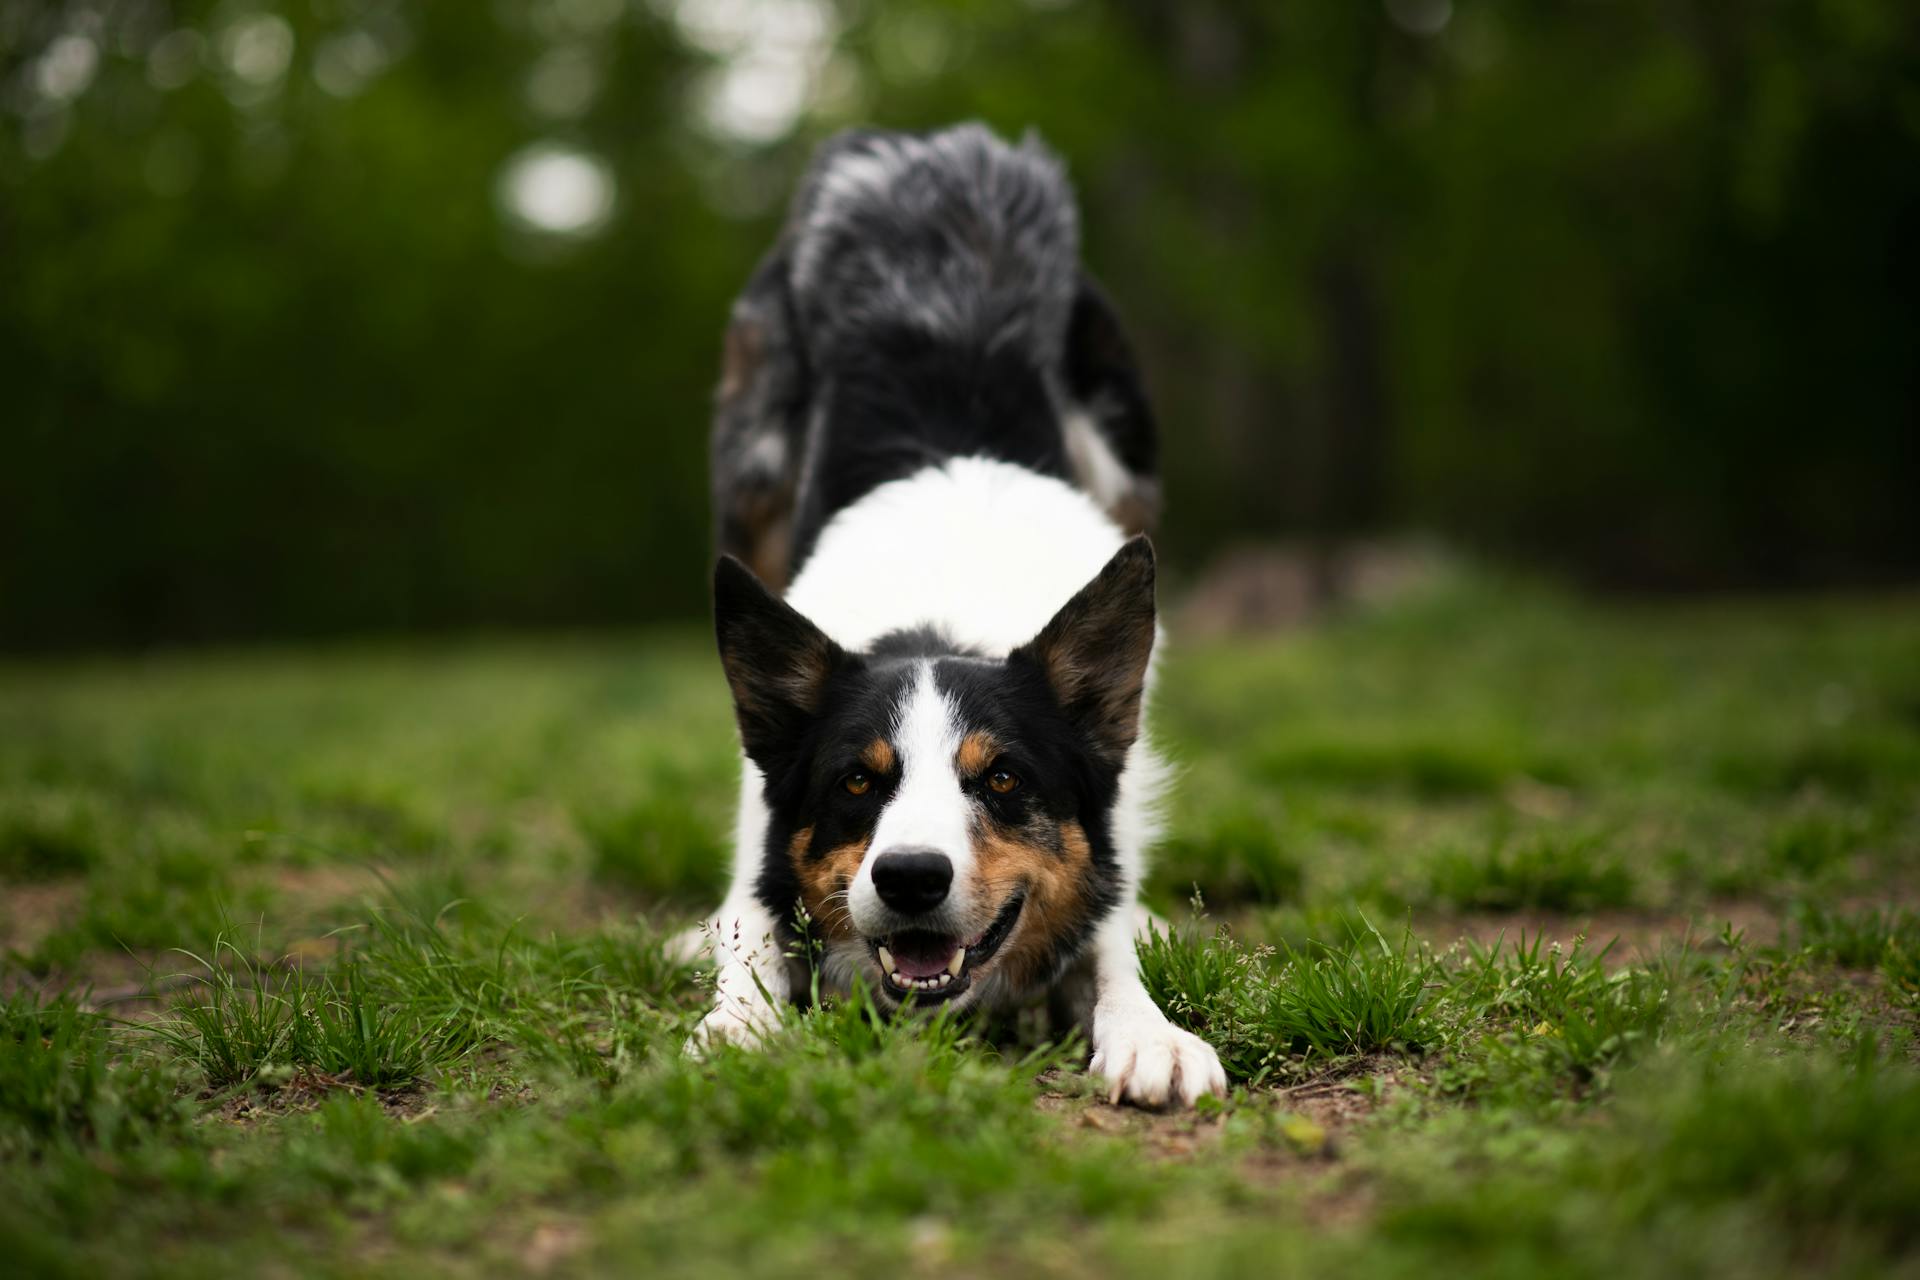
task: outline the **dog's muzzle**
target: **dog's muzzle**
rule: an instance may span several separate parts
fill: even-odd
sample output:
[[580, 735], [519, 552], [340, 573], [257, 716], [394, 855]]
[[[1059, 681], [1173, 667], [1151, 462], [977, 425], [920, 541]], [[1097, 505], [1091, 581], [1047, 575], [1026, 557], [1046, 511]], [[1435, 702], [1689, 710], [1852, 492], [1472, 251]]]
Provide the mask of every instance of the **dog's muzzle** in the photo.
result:
[[1017, 923], [1026, 895], [1016, 891], [985, 931], [969, 939], [918, 929], [901, 930], [885, 937], [868, 939], [869, 948], [884, 977], [883, 989], [896, 999], [930, 1003], [953, 999], [969, 989], [978, 971], [992, 960]]

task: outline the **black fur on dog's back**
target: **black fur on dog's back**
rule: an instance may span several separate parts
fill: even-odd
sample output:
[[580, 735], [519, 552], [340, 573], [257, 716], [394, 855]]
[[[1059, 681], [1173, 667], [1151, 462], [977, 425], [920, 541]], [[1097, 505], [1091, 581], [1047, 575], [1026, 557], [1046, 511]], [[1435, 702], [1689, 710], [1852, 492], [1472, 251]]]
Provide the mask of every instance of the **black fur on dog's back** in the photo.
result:
[[[1078, 267], [1078, 218], [1063, 167], [1034, 136], [1011, 147], [977, 124], [922, 136], [876, 131], [845, 132], [822, 145], [797, 192], [781, 236], [736, 303], [727, 338], [713, 433], [713, 476], [719, 550], [740, 556], [776, 589], [798, 568], [827, 519], [874, 487], [955, 456], [989, 456], [1081, 483], [1134, 531], [1151, 526], [1158, 502], [1154, 425], [1132, 356], [1111, 307]], [[1089, 439], [1066, 428], [1070, 414], [1090, 425], [1097, 445], [1119, 463], [1120, 487], [1088, 462]]]

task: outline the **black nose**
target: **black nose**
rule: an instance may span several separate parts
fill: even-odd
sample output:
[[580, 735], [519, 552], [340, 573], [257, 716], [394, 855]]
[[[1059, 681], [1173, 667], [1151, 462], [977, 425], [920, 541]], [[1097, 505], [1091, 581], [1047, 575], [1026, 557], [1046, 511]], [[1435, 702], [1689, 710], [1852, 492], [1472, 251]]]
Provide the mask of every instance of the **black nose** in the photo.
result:
[[937, 906], [946, 898], [953, 876], [952, 863], [945, 854], [933, 850], [907, 848], [886, 851], [875, 860], [872, 873], [875, 887], [881, 899], [889, 907], [904, 914], [919, 914]]

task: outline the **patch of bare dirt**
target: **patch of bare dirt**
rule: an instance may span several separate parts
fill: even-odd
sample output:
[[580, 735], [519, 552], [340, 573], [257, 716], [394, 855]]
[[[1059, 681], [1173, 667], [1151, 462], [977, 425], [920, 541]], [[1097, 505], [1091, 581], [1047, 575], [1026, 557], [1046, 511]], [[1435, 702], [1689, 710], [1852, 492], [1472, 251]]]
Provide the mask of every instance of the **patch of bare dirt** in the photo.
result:
[[1377, 1197], [1372, 1178], [1344, 1158], [1353, 1133], [1401, 1084], [1402, 1065], [1371, 1058], [1342, 1065], [1290, 1087], [1272, 1091], [1280, 1143], [1263, 1143], [1240, 1161], [1241, 1172], [1250, 1180], [1286, 1192], [1305, 1221], [1316, 1228], [1341, 1228], [1366, 1221], [1374, 1211]]
[[10, 950], [28, 952], [63, 923], [76, 915], [85, 892], [85, 880], [76, 878], [49, 882], [0, 885], [0, 952]]
[[590, 1242], [590, 1233], [584, 1223], [566, 1219], [548, 1219], [535, 1225], [520, 1252], [519, 1260], [526, 1270], [535, 1274], [544, 1274], [579, 1254]]
[[1340, 1067], [1296, 1085], [1275, 1090], [1275, 1104], [1319, 1127], [1331, 1144], [1373, 1113], [1385, 1097], [1401, 1085], [1398, 1065], [1375, 1059], [1362, 1059], [1356, 1063]]
[[1076, 1127], [1098, 1133], [1129, 1136], [1138, 1140], [1143, 1150], [1158, 1160], [1186, 1160], [1217, 1143], [1223, 1131], [1222, 1116], [1187, 1110], [1151, 1111], [1128, 1105], [1116, 1105], [1086, 1093], [1043, 1093], [1036, 1102], [1041, 1110], [1070, 1117]]
[[329, 903], [360, 897], [383, 890], [382, 872], [386, 869], [372, 864], [333, 863], [314, 866], [300, 865], [284, 865], [265, 868], [261, 877], [265, 884], [294, 905]]
[[373, 1089], [340, 1076], [302, 1069], [283, 1078], [247, 1086], [225, 1098], [213, 1113], [221, 1122], [246, 1128], [275, 1118], [312, 1111], [328, 1097], [340, 1092], [374, 1096], [388, 1117], [407, 1124], [428, 1120], [439, 1110], [433, 1091], [423, 1084], [390, 1089]]
[[193, 979], [182, 970], [192, 962], [171, 954], [148, 951], [101, 950], [90, 953], [73, 966], [60, 967], [36, 974], [14, 965], [0, 972], [0, 995], [22, 990], [75, 994], [82, 1006], [131, 1021], [144, 1021], [163, 1013], [166, 995], [190, 985]]
[[1382, 1058], [1363, 1058], [1336, 1065], [1289, 1086], [1255, 1090], [1229, 1113], [1206, 1113], [1190, 1110], [1151, 1110], [1110, 1104], [1087, 1087], [1077, 1072], [1055, 1072], [1041, 1079], [1045, 1088], [1035, 1103], [1041, 1111], [1062, 1116], [1077, 1129], [1132, 1138], [1149, 1159], [1186, 1162], [1217, 1148], [1228, 1136], [1228, 1114], [1247, 1116], [1251, 1108], [1261, 1137], [1234, 1157], [1235, 1166], [1250, 1183], [1282, 1192], [1311, 1225], [1334, 1227], [1366, 1220], [1376, 1200], [1370, 1179], [1342, 1159], [1353, 1131], [1403, 1084], [1404, 1064]]

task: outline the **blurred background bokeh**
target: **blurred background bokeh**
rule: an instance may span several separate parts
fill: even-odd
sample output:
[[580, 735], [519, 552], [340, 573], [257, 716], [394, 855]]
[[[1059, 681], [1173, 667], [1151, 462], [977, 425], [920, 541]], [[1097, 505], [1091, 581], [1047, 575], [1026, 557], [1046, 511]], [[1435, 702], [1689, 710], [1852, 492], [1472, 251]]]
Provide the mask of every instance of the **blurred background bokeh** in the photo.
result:
[[420, 630], [628, 623], [699, 616], [708, 573], [705, 430], [723, 320], [814, 141], [849, 122], [920, 128], [974, 116], [1010, 133], [1034, 126], [1067, 158], [1084, 206], [1087, 258], [1131, 322], [1163, 422], [1169, 502], [1162, 547], [1189, 580], [1229, 547], [1422, 535], [1617, 591], [1727, 590], [1910, 581], [1920, 561], [1920, 9], [1906, 0], [1705, 2], [1042, 0], [0, 0], [0, 648], [47, 651]]

